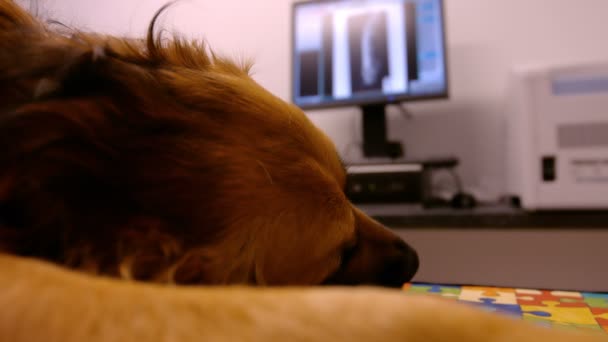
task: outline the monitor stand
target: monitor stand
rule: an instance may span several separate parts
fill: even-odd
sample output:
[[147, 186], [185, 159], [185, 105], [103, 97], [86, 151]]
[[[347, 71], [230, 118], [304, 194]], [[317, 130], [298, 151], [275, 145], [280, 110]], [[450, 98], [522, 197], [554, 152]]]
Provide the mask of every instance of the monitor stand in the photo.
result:
[[385, 104], [375, 104], [373, 105], [366, 105], [362, 106], [363, 129], [363, 151], [365, 157], [388, 157], [393, 159], [398, 158], [403, 156], [403, 148], [401, 142], [395, 141], [388, 141], [386, 134], [386, 125]]

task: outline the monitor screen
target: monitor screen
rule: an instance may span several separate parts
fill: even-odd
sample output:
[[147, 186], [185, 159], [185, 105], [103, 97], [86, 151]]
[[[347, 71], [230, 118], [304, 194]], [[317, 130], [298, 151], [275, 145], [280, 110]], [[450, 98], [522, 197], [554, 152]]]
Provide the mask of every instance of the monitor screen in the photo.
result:
[[323, 0], [295, 3], [293, 8], [292, 85], [292, 99], [295, 104], [303, 108], [390, 103], [418, 99], [447, 97], [448, 89], [442, 0]]

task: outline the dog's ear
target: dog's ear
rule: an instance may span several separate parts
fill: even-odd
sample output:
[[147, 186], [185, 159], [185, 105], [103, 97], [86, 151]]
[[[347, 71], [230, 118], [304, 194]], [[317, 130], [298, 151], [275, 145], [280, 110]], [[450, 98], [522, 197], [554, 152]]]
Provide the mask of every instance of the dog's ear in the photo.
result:
[[[116, 217], [104, 217], [102, 212], [93, 216], [79, 198], [91, 199], [90, 207], [98, 205], [103, 210], [103, 201], [121, 204], [129, 202], [110, 178], [101, 176], [108, 169], [114, 155], [111, 147], [106, 143], [109, 139], [108, 132], [114, 132], [108, 124], [112, 103], [95, 97], [110, 77], [106, 70], [114, 65], [108, 61], [105, 49], [91, 41], [86, 41], [49, 31], [41, 24], [11, 1], [0, 1], [0, 241], [5, 249], [18, 246], [28, 249], [26, 245], [45, 244], [40, 250], [58, 250], [72, 227], [83, 224], [85, 229], [87, 220], [117, 220]], [[67, 227], [59, 232], [56, 227]]]
[[71, 53], [55, 71], [41, 78], [36, 84], [33, 93], [34, 100], [40, 100], [50, 98], [54, 96], [73, 96], [82, 95], [93, 91], [104, 83], [103, 72], [103, 64], [106, 57], [105, 48], [100, 46], [94, 46], [88, 49], [77, 49]]
[[0, 6], [0, 115], [4, 115], [18, 107], [42, 99], [47, 98], [59, 92], [69, 93], [82, 92], [98, 85], [97, 76], [104, 76], [102, 65], [106, 55], [104, 47], [72, 37], [49, 30], [26, 12], [11, 1], [1, 1]]

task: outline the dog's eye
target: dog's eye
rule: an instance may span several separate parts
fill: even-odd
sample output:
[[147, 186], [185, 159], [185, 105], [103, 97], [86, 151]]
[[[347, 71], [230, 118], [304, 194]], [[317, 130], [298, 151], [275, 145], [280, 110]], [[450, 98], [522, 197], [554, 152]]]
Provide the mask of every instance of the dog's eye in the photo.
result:
[[356, 244], [352, 244], [343, 249], [340, 259], [340, 263], [341, 267], [346, 265], [349, 263], [353, 256], [356, 250]]

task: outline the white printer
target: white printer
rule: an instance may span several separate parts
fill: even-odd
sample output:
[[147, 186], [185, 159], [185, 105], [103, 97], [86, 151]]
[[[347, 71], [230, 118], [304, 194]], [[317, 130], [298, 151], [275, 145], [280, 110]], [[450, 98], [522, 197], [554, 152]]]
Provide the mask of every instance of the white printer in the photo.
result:
[[523, 208], [530, 210], [571, 209], [608, 209], [608, 62], [602, 63], [547, 67], [520, 67], [512, 71], [509, 81], [506, 118], [507, 122], [507, 186], [510, 193], [520, 196]]

